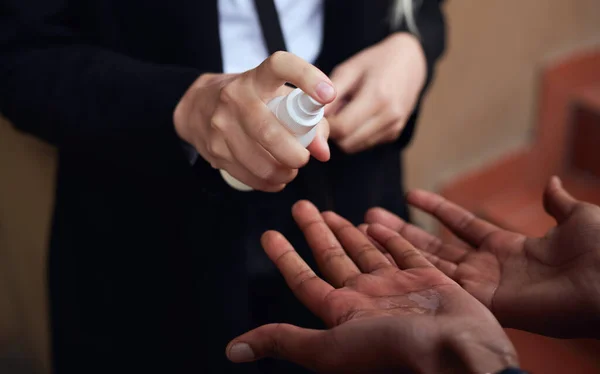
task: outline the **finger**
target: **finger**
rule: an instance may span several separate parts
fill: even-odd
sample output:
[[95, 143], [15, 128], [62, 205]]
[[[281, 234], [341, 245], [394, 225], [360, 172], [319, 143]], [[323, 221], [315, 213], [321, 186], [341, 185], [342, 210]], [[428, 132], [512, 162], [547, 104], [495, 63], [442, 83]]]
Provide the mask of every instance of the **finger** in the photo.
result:
[[339, 142], [339, 147], [347, 153], [356, 153], [371, 148], [380, 143], [380, 141], [388, 136], [389, 130], [396, 122], [390, 122], [390, 118], [388, 114], [383, 114], [379, 113], [370, 118], [353, 133]]
[[420, 228], [406, 222], [394, 214], [382, 208], [372, 208], [365, 214], [365, 221], [372, 224], [377, 223], [389, 228], [398, 233], [418, 249], [437, 256], [447, 261], [456, 262], [464, 258], [471, 249], [443, 243], [440, 239]]
[[[406, 124], [404, 120], [393, 122], [384, 128], [380, 131], [376, 133], [370, 138], [370, 142], [374, 145], [386, 144], [396, 142], [399, 138]], [[360, 152], [360, 150], [356, 152]]]
[[365, 215], [365, 222], [369, 224], [378, 223], [387, 227], [393, 230], [393, 231], [400, 232], [407, 223], [402, 219], [398, 216], [392, 213], [387, 210], [382, 208], [376, 207], [368, 210]]
[[380, 224], [396, 232], [397, 232], [419, 249], [425, 249], [429, 252], [436, 253], [442, 243], [440, 239], [433, 235], [417, 227], [406, 222], [396, 215], [382, 208], [371, 208], [365, 215], [365, 222], [372, 224]]
[[[250, 139], [244, 132], [236, 131], [231, 131], [231, 125], [236, 123], [236, 118], [230, 113], [226, 111], [217, 111], [211, 119], [211, 127], [212, 133], [211, 140], [207, 145], [207, 150], [210, 155], [223, 163], [227, 163], [226, 169], [230, 175], [236, 175], [237, 179], [254, 188], [263, 191], [279, 191], [297, 175], [297, 170], [284, 167], [258, 144]], [[229, 181], [228, 175], [223, 176]], [[213, 163], [213, 167], [218, 166]]]
[[564, 221], [571, 213], [577, 204], [579, 202], [563, 188], [561, 180], [557, 176], [553, 176], [550, 180], [544, 192], [544, 206], [546, 211], [555, 218], [558, 224]]
[[379, 224], [369, 225], [368, 233], [376, 240], [381, 243], [392, 256], [400, 269], [407, 269], [427, 267], [431, 267], [433, 266], [430, 262], [426, 260], [422, 253], [418, 250], [399, 234]]
[[436, 194], [420, 190], [410, 192], [407, 196], [407, 200], [409, 204], [418, 208], [434, 216], [457, 236], [476, 248], [479, 247], [485, 238], [492, 233], [501, 230], [497, 226], [476, 217], [472, 213]]
[[352, 259], [358, 266], [361, 271], [366, 273], [370, 273], [382, 268], [391, 267], [391, 264], [377, 247], [351, 223], [335, 213], [331, 212], [325, 212], [322, 215], [326, 223], [333, 232]]
[[270, 260], [276, 265], [289, 287], [297, 298], [310, 310], [316, 315], [323, 319], [328, 317], [324, 315], [322, 310], [323, 302], [329, 293], [334, 290], [332, 286], [317, 276], [314, 272], [299, 255], [285, 237], [280, 233], [273, 231], [268, 231], [262, 236], [261, 241], [262, 245]]
[[[350, 96], [339, 98], [337, 95], [335, 100], [332, 103], [325, 106], [325, 116], [328, 117], [336, 116], [341, 110], [344, 107], [350, 102]], [[336, 92], [338, 92], [337, 89], [337, 85], [336, 88]], [[348, 93], [349, 96], [352, 93]]]
[[329, 118], [332, 128], [336, 128], [336, 140], [341, 141], [353, 134], [358, 128], [366, 123], [369, 118], [373, 117], [382, 106], [382, 104], [374, 100], [373, 96], [368, 87], [363, 86], [344, 108], [340, 112], [338, 115]]
[[333, 101], [336, 96], [336, 92], [330, 79], [321, 71], [313, 65], [299, 57], [291, 53], [285, 52], [276, 52], [269, 57], [254, 70], [255, 76], [254, 83], [260, 97], [265, 101], [271, 99], [270, 95], [280, 87], [286, 83], [291, 83], [324, 105]]
[[284, 166], [293, 169], [298, 169], [304, 166], [309, 160], [310, 154], [278, 120], [262, 102], [258, 100], [247, 103], [244, 115], [243, 127], [246, 134], [252, 139], [258, 143], [280, 163]]
[[360, 232], [371, 241], [372, 244], [381, 252], [385, 255], [387, 253], [384, 247], [383, 248], [379, 242], [378, 242], [368, 234], [368, 229], [369, 225], [367, 224], [362, 224], [357, 227]]
[[329, 132], [329, 124], [327, 120], [323, 119], [317, 126], [317, 133], [314, 139], [311, 143], [307, 148], [311, 155], [321, 162], [327, 162], [330, 158], [330, 150], [328, 142]]
[[386, 349], [389, 345], [387, 341], [398, 341], [398, 337], [393, 332], [404, 329], [395, 328], [394, 322], [392, 317], [369, 320], [368, 323], [355, 323], [345, 324], [335, 330], [310, 330], [287, 324], [273, 324], [261, 326], [234, 339], [227, 345], [226, 352], [228, 358], [234, 362], [251, 362], [261, 358], [270, 357], [289, 361], [304, 367], [315, 373], [371, 373], [390, 372], [390, 360], [384, 359], [392, 354], [393, 349]]
[[337, 93], [336, 99], [326, 107], [325, 112], [326, 116], [336, 115], [342, 107], [346, 105], [349, 101], [349, 98], [357, 87], [361, 77], [353, 69], [345, 67], [343, 65], [333, 70], [331, 76], [331, 80], [333, 83]]
[[382, 245], [373, 239], [373, 238], [368, 235], [368, 229], [369, 225], [365, 223], [358, 226], [358, 230], [370, 240], [375, 247], [383, 253], [386, 253], [385, 249], [381, 246]]
[[382, 245], [369, 235], [368, 234], [368, 224], [362, 224], [358, 226], [359, 231], [368, 238], [371, 242], [386, 258], [390, 263], [393, 266], [398, 267], [393, 259], [393, 258], [385, 249]]
[[227, 143], [230, 150], [237, 163], [242, 165], [252, 174], [260, 180], [267, 183], [275, 185], [286, 184], [290, 182], [297, 176], [298, 170], [286, 167], [280, 163], [269, 153], [262, 147], [242, 132], [233, 132], [229, 134], [230, 138]]
[[326, 346], [325, 331], [307, 329], [287, 324], [269, 324], [254, 329], [236, 338], [229, 343], [226, 349], [227, 358], [235, 363], [249, 362], [268, 357], [286, 360], [313, 370], [317, 369], [316, 363], [320, 361], [326, 361], [330, 355]]
[[297, 224], [303, 232], [306, 239], [312, 251], [319, 268], [324, 275], [334, 287], [339, 288], [343, 287], [348, 280], [355, 277], [361, 273], [357, 266], [348, 256], [332, 232], [324, 221], [318, 209], [312, 204], [306, 201], [300, 201], [293, 206], [292, 211], [293, 216]]
[[431, 254], [427, 252], [422, 252], [423, 256], [434, 266], [444, 273], [446, 275], [457, 282], [456, 276], [456, 272], [458, 265], [450, 261], [445, 260], [435, 255]]

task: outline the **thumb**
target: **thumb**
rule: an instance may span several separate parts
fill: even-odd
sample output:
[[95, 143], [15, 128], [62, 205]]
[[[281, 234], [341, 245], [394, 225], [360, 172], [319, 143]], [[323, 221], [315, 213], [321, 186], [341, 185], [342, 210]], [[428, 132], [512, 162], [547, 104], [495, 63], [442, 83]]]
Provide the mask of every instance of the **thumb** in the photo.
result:
[[324, 346], [326, 331], [306, 329], [287, 324], [269, 324], [257, 328], [246, 333], [236, 338], [229, 343], [226, 349], [226, 353], [229, 360], [236, 363], [249, 362], [269, 357], [287, 360], [308, 368], [314, 369], [315, 363], [322, 360], [327, 351]]
[[578, 201], [563, 188], [561, 180], [557, 176], [553, 176], [550, 180], [544, 192], [544, 207], [547, 213], [554, 217], [559, 224], [567, 218], [574, 208]]
[[329, 135], [330, 129], [328, 121], [324, 119], [317, 125], [316, 135], [314, 139], [311, 143], [307, 148], [311, 155], [321, 162], [329, 161], [330, 157], [330, 150], [328, 142]]

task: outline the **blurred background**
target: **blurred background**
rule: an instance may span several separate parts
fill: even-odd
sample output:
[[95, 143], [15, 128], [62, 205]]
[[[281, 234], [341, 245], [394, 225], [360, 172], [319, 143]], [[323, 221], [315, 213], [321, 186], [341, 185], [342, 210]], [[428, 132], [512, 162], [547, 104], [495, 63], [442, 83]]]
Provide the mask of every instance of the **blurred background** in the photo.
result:
[[[437, 191], [498, 224], [533, 235], [542, 235], [554, 222], [542, 211], [541, 196], [543, 186], [551, 174], [560, 174], [576, 197], [600, 204], [600, 41], [600, 0], [526, 0], [449, 1], [445, 7], [449, 28], [449, 47], [427, 99], [415, 139], [405, 158], [409, 188], [417, 187]], [[49, 354], [45, 275], [45, 260], [53, 195], [56, 153], [53, 148], [35, 139], [15, 132], [9, 123], [0, 119], [0, 373], [48, 373]], [[520, 353], [524, 369], [539, 373], [600, 373], [600, 345], [590, 341], [564, 341], [544, 338], [516, 331], [509, 331]], [[439, 231], [435, 223], [416, 213], [416, 221], [433, 233]]]

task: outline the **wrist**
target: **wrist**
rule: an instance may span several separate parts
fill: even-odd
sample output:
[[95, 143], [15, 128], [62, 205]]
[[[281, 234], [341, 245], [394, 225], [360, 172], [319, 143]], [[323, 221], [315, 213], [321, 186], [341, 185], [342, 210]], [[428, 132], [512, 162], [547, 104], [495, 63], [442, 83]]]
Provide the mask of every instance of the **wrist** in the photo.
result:
[[415, 35], [409, 32], [403, 31], [397, 31], [399, 32], [394, 32], [388, 35], [384, 40], [385, 41], [389, 41], [401, 43], [409, 42], [413, 43], [420, 48], [421, 52], [423, 49], [419, 38]]
[[384, 39], [384, 43], [388, 43], [393, 45], [397, 48], [404, 50], [408, 50], [414, 53], [415, 57], [418, 57], [423, 66], [426, 68], [427, 64], [427, 60], [423, 46], [419, 38], [416, 36], [408, 32], [394, 32], [388, 36]]
[[424, 84], [427, 78], [427, 59], [422, 44], [418, 37], [408, 32], [394, 32], [384, 39], [382, 43], [386, 44], [395, 50], [403, 51], [402, 53], [410, 56], [415, 65], [414, 73], [421, 76], [421, 80]]
[[173, 112], [173, 123], [176, 133], [180, 139], [189, 144], [191, 144], [187, 128], [189, 108], [194, 89], [197, 85], [198, 80], [200, 80], [202, 76], [199, 77], [186, 91], [182, 96], [175, 108]]
[[459, 358], [465, 368], [472, 373], [498, 373], [508, 368], [519, 368], [518, 356], [514, 347], [504, 332], [501, 329], [498, 334], [486, 335], [482, 336], [479, 334], [475, 335], [467, 331], [459, 334], [450, 339], [450, 349], [453, 355]]

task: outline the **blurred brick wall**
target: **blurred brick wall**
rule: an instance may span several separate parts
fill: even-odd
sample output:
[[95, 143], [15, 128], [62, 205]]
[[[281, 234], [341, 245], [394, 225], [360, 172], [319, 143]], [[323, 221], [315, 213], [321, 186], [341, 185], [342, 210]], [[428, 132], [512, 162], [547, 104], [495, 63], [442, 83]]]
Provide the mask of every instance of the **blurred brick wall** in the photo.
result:
[[[451, 1], [445, 6], [449, 27], [449, 47], [425, 104], [414, 143], [406, 154], [408, 186], [437, 190], [443, 182], [464, 171], [479, 166], [528, 142], [536, 119], [540, 67], [557, 57], [584, 46], [597, 45], [600, 49], [600, 0], [513, 0]], [[420, 221], [430, 226], [430, 222], [418, 216]]]

